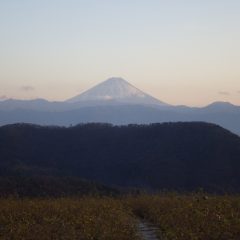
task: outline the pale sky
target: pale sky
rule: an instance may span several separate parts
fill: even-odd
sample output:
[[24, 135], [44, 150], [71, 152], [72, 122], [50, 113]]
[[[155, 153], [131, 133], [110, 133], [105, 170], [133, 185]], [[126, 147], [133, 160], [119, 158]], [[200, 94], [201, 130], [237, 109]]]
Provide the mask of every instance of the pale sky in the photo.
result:
[[21, 99], [44, 98], [50, 100], [65, 100], [85, 90], [110, 77], [123, 77], [135, 86], [167, 103], [174, 104], [183, 104], [191, 106], [202, 106], [215, 101], [228, 101], [240, 106], [240, 0], [87, 0], [0, 0], [0, 98], [8, 97]]

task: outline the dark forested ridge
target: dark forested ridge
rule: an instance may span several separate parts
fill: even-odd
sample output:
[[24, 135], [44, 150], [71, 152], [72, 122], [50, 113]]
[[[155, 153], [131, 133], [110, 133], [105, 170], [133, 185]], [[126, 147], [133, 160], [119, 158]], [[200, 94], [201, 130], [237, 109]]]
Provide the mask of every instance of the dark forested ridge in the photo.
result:
[[104, 195], [105, 196], [117, 196], [120, 192], [116, 189], [100, 184], [91, 181], [87, 181], [77, 177], [69, 177], [45, 176], [47, 175], [42, 176], [36, 175], [37, 176], [29, 175], [30, 176], [22, 175], [16, 175], [0, 177], [0, 196], [3, 197], [13, 196], [14, 197], [68, 197], [72, 196], [76, 197], [85, 195], [98, 196]]
[[197, 122], [193, 123], [171, 123], [143, 125], [114, 126], [107, 124], [86, 124], [67, 128], [63, 127], [43, 127], [35, 125], [21, 124], [7, 125], [0, 128], [0, 179], [14, 179], [19, 178], [24, 179], [32, 177], [64, 179], [65, 178], [82, 178], [113, 186], [142, 187], [148, 189], [195, 190], [200, 188], [216, 191], [240, 191], [240, 138], [228, 131], [216, 125], [206, 123]]

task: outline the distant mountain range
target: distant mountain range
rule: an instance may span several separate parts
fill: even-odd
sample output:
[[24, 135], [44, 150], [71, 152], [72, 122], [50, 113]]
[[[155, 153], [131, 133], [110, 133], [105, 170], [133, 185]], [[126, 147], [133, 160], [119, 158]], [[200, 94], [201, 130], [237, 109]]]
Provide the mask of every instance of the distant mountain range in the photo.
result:
[[105, 122], [118, 125], [125, 124], [137, 124], [161, 122], [196, 121], [203, 121], [217, 124], [235, 133], [240, 134], [240, 107], [226, 102], [217, 102], [213, 103], [208, 106], [201, 108], [182, 106], [173, 106], [163, 102], [147, 94], [131, 85], [125, 80], [121, 78], [111, 78], [81, 94], [63, 102], [50, 102], [44, 99], [26, 100], [22, 100], [8, 99], [0, 102], [0, 125], [16, 123], [21, 122], [38, 124], [43, 125], [59, 125], [64, 126], [75, 125], [80, 123], [97, 122]]

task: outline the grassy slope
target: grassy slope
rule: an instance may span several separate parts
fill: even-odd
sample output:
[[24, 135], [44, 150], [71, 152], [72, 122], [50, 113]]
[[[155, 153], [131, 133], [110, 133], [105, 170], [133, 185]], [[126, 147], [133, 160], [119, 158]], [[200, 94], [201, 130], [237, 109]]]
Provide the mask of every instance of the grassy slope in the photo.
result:
[[76, 239], [89, 240], [139, 240], [136, 218], [141, 218], [154, 224], [160, 228], [159, 235], [163, 236], [165, 240], [239, 240], [240, 232], [240, 196], [205, 196], [201, 194], [189, 195], [165, 194], [163, 195], [145, 195], [125, 197], [120, 199], [112, 198], [85, 197], [83, 198], [33, 199], [0, 199], [0, 224], [1, 228], [0, 235], [0, 239], [21, 239], [28, 240], [32, 239], [39, 240], [57, 239], [72, 240]]
[[4, 199], [0, 200], [0, 224], [1, 228], [0, 235], [1, 240], [19, 239], [30, 240], [48, 240], [52, 239], [65, 240], [132, 240], [138, 239], [134, 220], [129, 210], [123, 206], [119, 200], [115, 200], [108, 198], [88, 198], [76, 199], [62, 198], [64, 199], [40, 200], [42, 199], [28, 200]]
[[240, 197], [234, 196], [205, 196], [200, 194], [196, 195], [186, 195], [186, 196], [174, 194], [169, 194], [165, 195], [152, 195], [154, 196], [145, 195], [137, 197], [131, 197], [127, 199], [127, 202], [137, 216], [157, 225], [162, 230], [158, 233], [163, 236], [168, 240], [239, 240], [240, 232]]

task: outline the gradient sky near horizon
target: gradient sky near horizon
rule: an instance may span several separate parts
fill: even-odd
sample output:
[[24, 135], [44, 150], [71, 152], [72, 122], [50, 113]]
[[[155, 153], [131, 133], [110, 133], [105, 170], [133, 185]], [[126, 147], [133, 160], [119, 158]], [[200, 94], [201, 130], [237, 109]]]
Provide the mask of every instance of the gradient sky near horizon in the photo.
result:
[[162, 100], [171, 104], [185, 104], [191, 106], [202, 106], [215, 101], [228, 101], [240, 106], [240, 0], [108, 0], [0, 0], [0, 98], [17, 98], [21, 99], [44, 98], [50, 100], [64, 100], [78, 94], [104, 80], [113, 76], [122, 77], [137, 87]]

